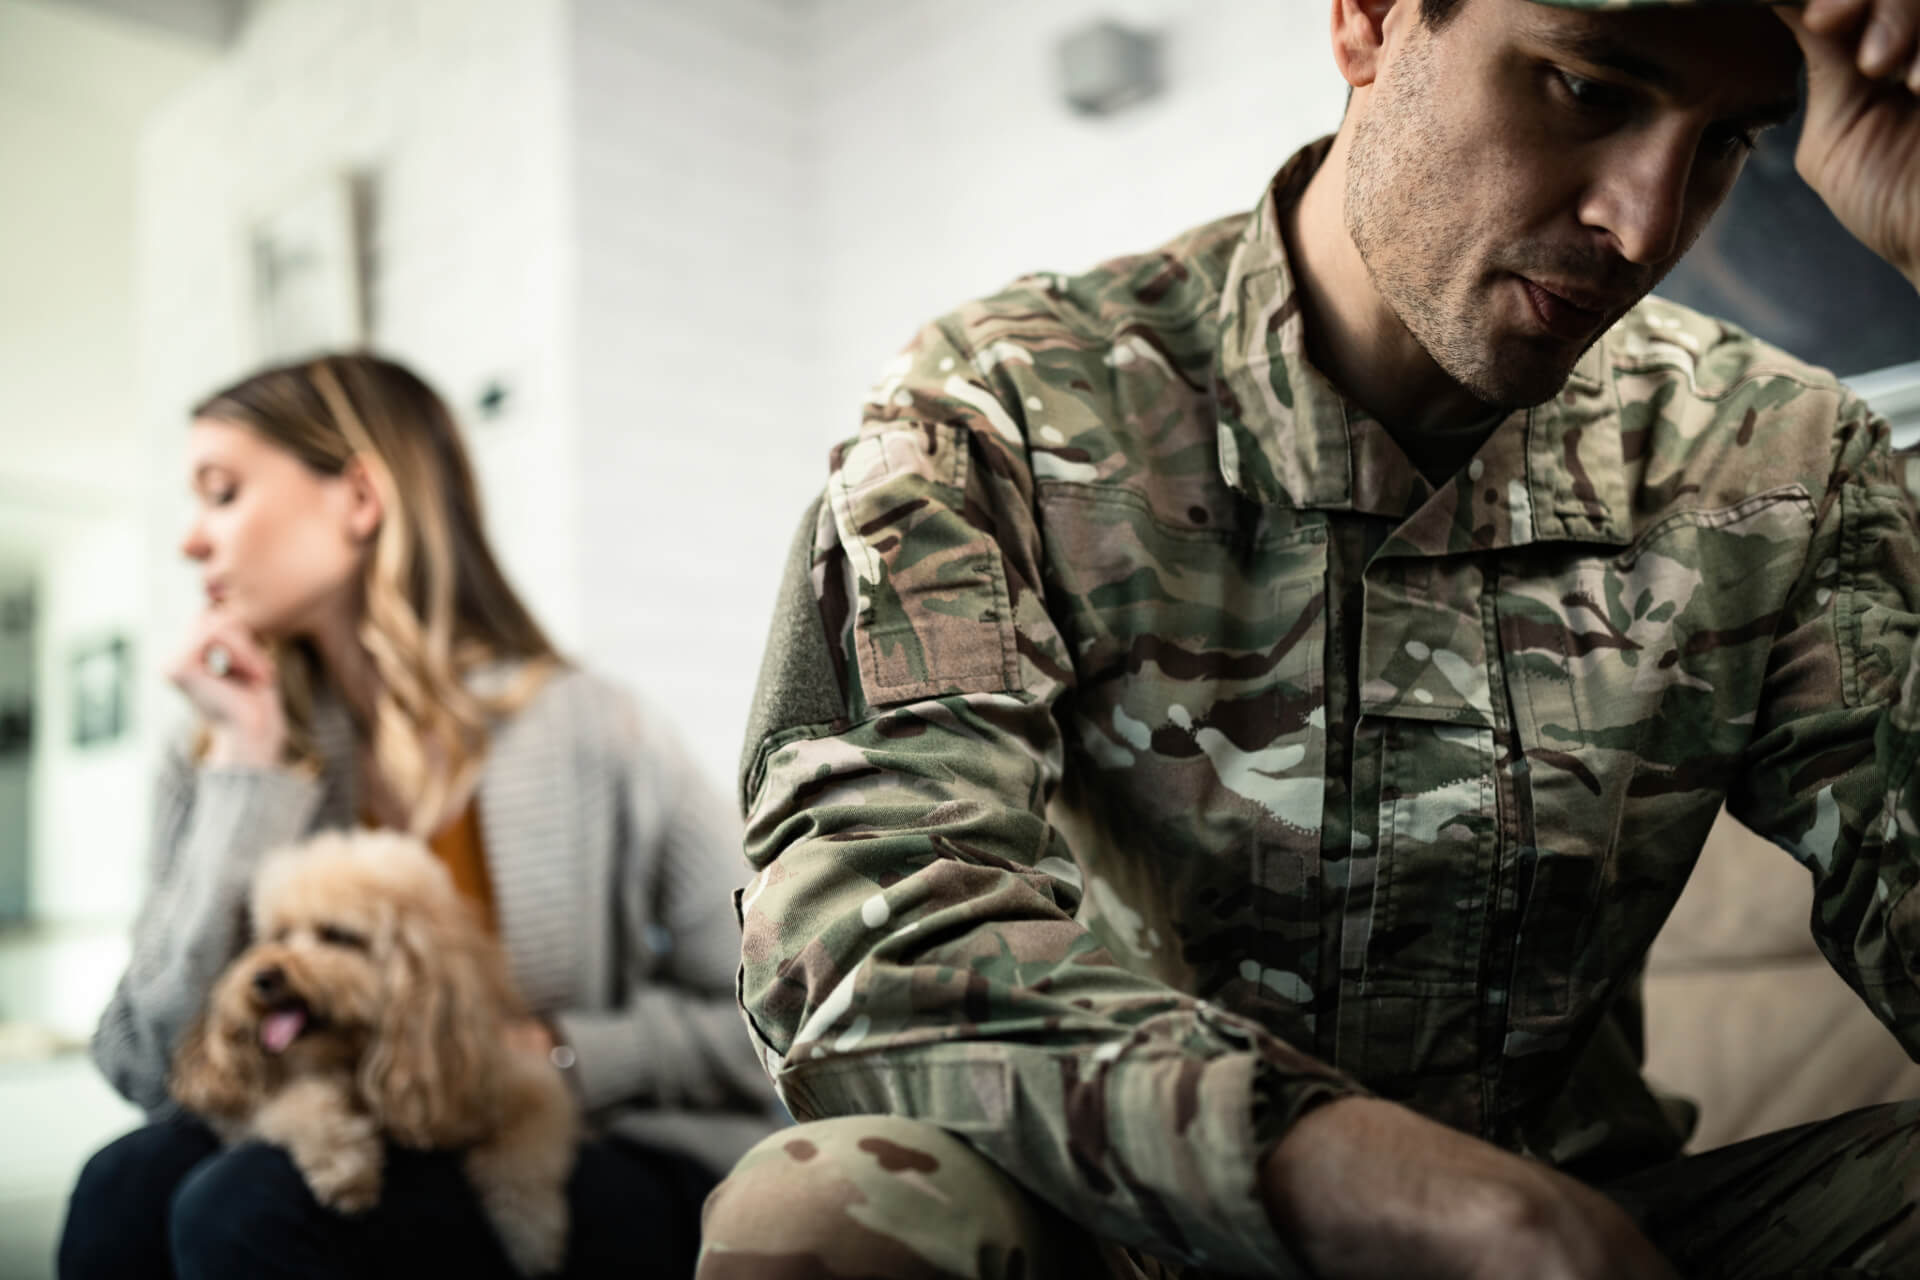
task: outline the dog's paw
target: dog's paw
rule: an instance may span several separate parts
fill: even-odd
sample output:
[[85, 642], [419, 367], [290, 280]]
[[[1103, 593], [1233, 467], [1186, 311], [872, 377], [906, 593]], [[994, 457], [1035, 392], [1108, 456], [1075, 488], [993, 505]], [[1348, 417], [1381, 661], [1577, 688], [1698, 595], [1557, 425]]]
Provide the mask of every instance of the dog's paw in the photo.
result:
[[369, 1159], [364, 1150], [340, 1149], [303, 1164], [302, 1171], [317, 1200], [329, 1209], [348, 1214], [358, 1213], [372, 1208], [379, 1200], [382, 1181], [381, 1161], [377, 1158]]
[[328, 1133], [303, 1135], [307, 1140], [293, 1143], [292, 1154], [316, 1199], [329, 1209], [350, 1214], [365, 1211], [377, 1204], [381, 1191], [385, 1150], [376, 1127], [365, 1116], [342, 1118]]
[[564, 1223], [556, 1229], [550, 1224], [515, 1223], [499, 1224], [501, 1241], [516, 1269], [524, 1276], [539, 1277], [551, 1275], [559, 1271], [565, 1259], [566, 1244]]
[[[558, 1272], [565, 1260], [569, 1225], [569, 1209], [562, 1184], [538, 1184], [483, 1177], [473, 1179], [473, 1185], [507, 1255], [521, 1274], [535, 1278]], [[475, 1171], [474, 1164], [469, 1163], [470, 1178]]]

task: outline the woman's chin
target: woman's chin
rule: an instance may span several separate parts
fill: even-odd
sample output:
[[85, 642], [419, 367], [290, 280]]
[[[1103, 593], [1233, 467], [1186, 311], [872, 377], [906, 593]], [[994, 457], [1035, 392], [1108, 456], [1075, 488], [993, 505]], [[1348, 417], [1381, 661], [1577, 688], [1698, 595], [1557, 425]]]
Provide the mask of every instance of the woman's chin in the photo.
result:
[[298, 622], [282, 613], [251, 607], [245, 602], [230, 599], [222, 604], [222, 612], [261, 641], [267, 643], [276, 643], [290, 639], [301, 632]]

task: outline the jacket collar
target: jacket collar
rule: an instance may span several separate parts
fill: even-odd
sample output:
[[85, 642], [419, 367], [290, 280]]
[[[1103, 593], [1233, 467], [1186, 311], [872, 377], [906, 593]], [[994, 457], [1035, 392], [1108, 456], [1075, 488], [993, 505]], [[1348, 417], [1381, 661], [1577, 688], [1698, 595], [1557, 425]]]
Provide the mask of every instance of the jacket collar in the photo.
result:
[[1387, 553], [1428, 554], [1566, 540], [1626, 545], [1630, 523], [1617, 408], [1603, 339], [1584, 355], [1560, 394], [1543, 405], [1514, 412], [1500, 423], [1465, 470], [1437, 490], [1415, 468], [1382, 425], [1347, 398], [1306, 359], [1304, 319], [1282, 232], [1281, 212], [1299, 199], [1332, 144], [1326, 137], [1295, 154], [1270, 183], [1233, 254], [1222, 290], [1213, 378], [1220, 464], [1225, 482], [1263, 504], [1384, 516], [1401, 520]]

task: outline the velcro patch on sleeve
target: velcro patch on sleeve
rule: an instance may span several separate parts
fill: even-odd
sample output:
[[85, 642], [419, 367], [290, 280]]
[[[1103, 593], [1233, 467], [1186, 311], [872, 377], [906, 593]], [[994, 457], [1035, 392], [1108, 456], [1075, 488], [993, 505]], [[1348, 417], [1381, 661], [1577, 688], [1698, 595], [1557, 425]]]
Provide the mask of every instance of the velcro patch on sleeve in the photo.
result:
[[834, 518], [858, 586], [855, 634], [860, 683], [870, 708], [955, 693], [1004, 691], [1016, 688], [1018, 673], [1012, 613], [1001, 553], [990, 532], [968, 517], [969, 435], [960, 425], [925, 423], [880, 432], [858, 439], [841, 456], [828, 489]]

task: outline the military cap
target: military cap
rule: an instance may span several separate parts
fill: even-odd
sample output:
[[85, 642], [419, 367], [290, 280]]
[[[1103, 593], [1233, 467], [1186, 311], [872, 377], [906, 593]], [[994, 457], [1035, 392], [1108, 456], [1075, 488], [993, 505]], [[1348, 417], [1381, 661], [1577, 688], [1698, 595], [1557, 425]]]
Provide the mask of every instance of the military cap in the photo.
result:
[[1534, 2], [1563, 8], [1587, 10], [1620, 10], [1632, 8], [1723, 5], [1789, 5], [1799, 8], [1805, 0], [1534, 0]]

